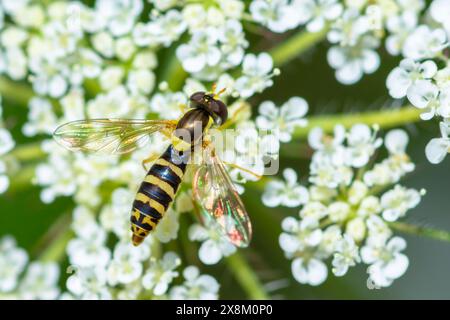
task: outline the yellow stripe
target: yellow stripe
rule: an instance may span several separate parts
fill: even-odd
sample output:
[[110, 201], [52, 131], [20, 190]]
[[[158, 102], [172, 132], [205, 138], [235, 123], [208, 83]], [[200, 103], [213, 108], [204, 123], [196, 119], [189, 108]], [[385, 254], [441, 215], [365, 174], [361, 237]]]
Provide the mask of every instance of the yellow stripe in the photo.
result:
[[180, 179], [182, 179], [184, 174], [182, 170], [180, 168], [173, 164], [162, 158], [159, 158], [155, 163], [159, 165], [166, 166], [170, 168]]
[[171, 185], [155, 176], [151, 175], [147, 175], [144, 181], [157, 186], [167, 193], [172, 200], [174, 199], [175, 195], [175, 191]]
[[[133, 216], [139, 221], [141, 216], [143, 216], [142, 220], [142, 224], [148, 224], [152, 227], [152, 231], [156, 226], [157, 222], [151, 221], [152, 217], [146, 215], [139, 211], [140, 210], [135, 209], [132, 213]], [[136, 226], [138, 227], [137, 224]], [[145, 230], [144, 228], [143, 230]]]
[[141, 237], [146, 237], [150, 232], [134, 224], [132, 224], [132, 230], [133, 234], [137, 235]]
[[140, 201], [144, 203], [148, 203], [150, 207], [154, 208], [155, 209], [162, 215], [165, 213], [165, 209], [164, 206], [157, 201], [153, 199], [149, 198], [149, 197], [142, 193], [138, 193], [136, 196], [136, 200]]
[[175, 150], [180, 151], [186, 151], [191, 149], [192, 145], [192, 144], [185, 141], [175, 136], [173, 136], [172, 139], [172, 144]]

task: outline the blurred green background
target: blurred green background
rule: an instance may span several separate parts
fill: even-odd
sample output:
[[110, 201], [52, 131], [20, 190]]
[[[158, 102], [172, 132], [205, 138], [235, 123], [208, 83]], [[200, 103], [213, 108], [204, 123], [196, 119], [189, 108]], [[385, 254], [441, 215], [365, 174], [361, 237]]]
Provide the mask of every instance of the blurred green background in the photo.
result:
[[[277, 299], [415, 299], [450, 298], [450, 244], [430, 239], [404, 235], [408, 242], [406, 253], [411, 261], [408, 271], [389, 288], [370, 290], [366, 286], [367, 274], [363, 265], [352, 268], [346, 276], [338, 279], [331, 274], [323, 285], [316, 287], [298, 284], [292, 277], [289, 262], [278, 245], [278, 237], [281, 231], [280, 223], [283, 217], [297, 214], [297, 210], [280, 208], [272, 209], [262, 206], [260, 192], [248, 187], [243, 198], [254, 225], [254, 239], [249, 249], [241, 250], [264, 284], [272, 288], [281, 287], [269, 293]], [[385, 80], [390, 70], [398, 64], [398, 59], [381, 52], [382, 65], [376, 73], [366, 76], [357, 85], [347, 86], [339, 84], [334, 77], [334, 73], [326, 61], [327, 44], [321, 44], [284, 66], [281, 75], [275, 79], [275, 85], [251, 100], [255, 111], [260, 102], [270, 99], [280, 104], [292, 96], [301, 96], [308, 101], [310, 108], [309, 115], [343, 113], [372, 110], [389, 107], [392, 103], [387, 94]], [[418, 207], [410, 211], [404, 221], [416, 224], [450, 230], [450, 199], [448, 190], [450, 185], [450, 156], [439, 165], [430, 165], [424, 156], [424, 148], [428, 140], [439, 135], [436, 121], [431, 121], [407, 125], [405, 129], [410, 133], [409, 153], [417, 166], [416, 171], [401, 183], [417, 189], [425, 188], [428, 192]], [[39, 198], [39, 188], [15, 182], [16, 186], [0, 197], [0, 235], [11, 234], [15, 236], [20, 246], [25, 247], [33, 256], [39, 252], [40, 241], [57, 219], [70, 212], [72, 205], [71, 199], [60, 198], [50, 205], [42, 204]], [[282, 146], [281, 157], [281, 167], [294, 167], [299, 172], [303, 183], [307, 180], [309, 160], [305, 141], [297, 141]], [[217, 266], [202, 266], [202, 271], [214, 275], [221, 284], [220, 297], [229, 299], [246, 298], [245, 294], [236, 282], [226, 264], [222, 262]], [[4, 101], [4, 117], [7, 125], [12, 131], [18, 145], [31, 142], [20, 134], [20, 126], [26, 121], [27, 109]], [[278, 41], [282, 38], [276, 38], [269, 41], [260, 42], [254, 50], [264, 49], [273, 45], [272, 41]], [[186, 237], [186, 229], [190, 219], [182, 218], [183, 227], [179, 238], [181, 242]], [[190, 250], [184, 257], [194, 263], [197, 259]], [[20, 174], [11, 180], [20, 179]]]

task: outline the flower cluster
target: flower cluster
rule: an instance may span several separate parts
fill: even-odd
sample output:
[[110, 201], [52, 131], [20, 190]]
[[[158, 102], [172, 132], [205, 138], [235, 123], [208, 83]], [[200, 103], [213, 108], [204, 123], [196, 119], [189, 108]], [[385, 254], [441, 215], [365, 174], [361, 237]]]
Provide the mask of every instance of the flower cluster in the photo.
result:
[[7, 166], [5, 161], [3, 160], [3, 156], [13, 149], [15, 145], [15, 143], [9, 131], [2, 126], [2, 111], [3, 113], [1, 102], [1, 95], [0, 98], [0, 194], [4, 193], [8, 189], [9, 185], [9, 178], [6, 174], [7, 170]]
[[[377, 2], [363, 1], [350, 1], [340, 2], [336, 0], [299, 0], [289, 1], [285, 0], [267, 1], [254, 0], [249, 7], [253, 20], [261, 23], [274, 32], [283, 32], [304, 25], [308, 32], [325, 32], [328, 40], [332, 45], [328, 52], [328, 62], [336, 71], [336, 79], [343, 84], [353, 84], [360, 80], [364, 74], [374, 73], [380, 65], [380, 57], [376, 51], [381, 45], [385, 37], [386, 49], [391, 55], [399, 55], [407, 37], [417, 26], [420, 14], [425, 5], [422, 0], [414, 0], [408, 1], [396, 0]], [[442, 18], [445, 14], [440, 11], [442, 21], [447, 20]]]
[[[422, 110], [421, 118], [426, 121], [436, 116], [440, 118], [441, 137], [432, 139], [426, 147], [426, 155], [431, 163], [440, 163], [450, 151], [449, 124], [450, 118], [449, 68], [448, 45], [450, 37], [450, 26], [449, 22], [450, 0], [433, 0], [424, 14], [426, 3], [422, 0], [395, 0], [375, 2], [365, 1], [347, 1], [342, 3], [335, 0], [278, 0], [276, 1], [253, 1], [249, 7], [253, 19], [261, 23], [274, 32], [283, 32], [304, 25], [309, 32], [326, 32], [327, 38], [331, 45], [327, 57], [330, 66], [336, 69], [336, 79], [343, 84], [353, 84], [360, 80], [364, 74], [370, 74], [376, 71], [380, 64], [380, 57], [377, 51], [384, 41], [386, 51], [391, 55], [404, 57], [399, 66], [392, 71], [387, 79], [387, 86], [392, 97], [398, 99], [406, 97], [413, 106]], [[426, 15], [430, 19], [423, 19]]]
[[[336, 126], [332, 136], [326, 134], [319, 128], [312, 129], [309, 136], [309, 143], [314, 152], [310, 166], [309, 187], [304, 187], [297, 182], [297, 176], [294, 170], [286, 168], [283, 174], [286, 182], [276, 180], [268, 183], [262, 199], [265, 205], [272, 207], [278, 206], [297, 207], [301, 206], [298, 217], [286, 217], [282, 223], [283, 232], [279, 238], [279, 243], [287, 258], [292, 259], [292, 274], [298, 282], [313, 285], [319, 285], [327, 278], [328, 272], [326, 261], [331, 258], [332, 272], [337, 276], [344, 276], [350, 267], [362, 262], [369, 265], [368, 272], [372, 281], [378, 286], [388, 286], [397, 278], [404, 274], [408, 266], [408, 259], [402, 252], [407, 245], [402, 238], [393, 235], [390, 224], [405, 216], [407, 211], [417, 206], [424, 192], [402, 186], [397, 182], [406, 174], [413, 171], [415, 167], [406, 153], [408, 137], [404, 130], [396, 129], [387, 133], [384, 141], [377, 136], [377, 130], [362, 124], [356, 124], [348, 132], [341, 126]], [[389, 155], [383, 160], [373, 164], [375, 154], [383, 145]]]
[[421, 110], [420, 117], [424, 120], [429, 120], [435, 117], [440, 118], [440, 125], [441, 137], [430, 140], [426, 148], [426, 156], [431, 163], [440, 163], [450, 151], [450, 60], [445, 50], [449, 46], [450, 32], [449, 22], [450, 0], [438, 0], [432, 2], [429, 9], [429, 14], [434, 24], [421, 24], [412, 28], [405, 38], [402, 53], [404, 58], [396, 68], [392, 70], [387, 79], [387, 86], [392, 97], [398, 99], [406, 97], [413, 106]]
[[42, 262], [36, 261], [31, 263], [27, 266], [29, 258], [25, 250], [18, 247], [14, 239], [9, 236], [0, 237], [0, 299], [7, 299], [54, 299], [58, 297], [60, 290], [58, 286], [59, 272], [59, 268], [57, 264], [52, 262]]
[[[92, 7], [78, 1], [41, 3], [5, 0], [0, 6], [0, 74], [16, 81], [30, 81], [34, 96], [28, 101], [28, 119], [21, 129], [27, 137], [46, 137], [40, 145], [47, 156], [46, 161], [37, 165], [34, 182], [41, 187], [41, 201], [50, 203], [60, 196], [73, 196], [76, 206], [72, 214], [72, 228], [75, 235], [66, 248], [71, 267], [65, 298], [109, 298], [172, 297], [169, 287], [181, 263], [177, 255], [161, 252], [162, 245], [177, 238], [180, 213], [193, 210], [187, 178], [175, 203], [143, 248], [132, 248], [129, 244], [129, 211], [136, 191], [144, 175], [140, 162], [151, 154], [160, 154], [168, 144], [158, 135], [153, 136], [148, 146], [132, 153], [130, 157], [104, 157], [68, 152], [49, 139], [55, 128], [66, 122], [86, 118], [123, 118], [178, 119], [185, 110], [189, 95], [197, 91], [207, 91], [214, 80], [218, 89], [227, 88], [220, 98], [228, 102], [230, 123], [237, 128], [237, 134], [243, 137], [242, 142], [232, 146], [235, 156], [231, 161], [260, 175], [264, 169], [263, 156], [271, 150], [277, 152], [280, 142], [288, 142], [296, 126], [305, 124], [306, 102], [300, 98], [293, 98], [280, 108], [268, 102], [260, 108], [261, 114], [256, 124], [251, 118], [250, 106], [246, 100], [273, 84], [272, 77], [279, 74], [269, 53], [248, 53], [249, 44], [241, 22], [250, 16], [243, 2], [235, 0], [196, 2], [126, 0], [97, 0]], [[222, 256], [231, 254], [236, 250], [226, 239], [199, 225], [194, 225], [189, 235], [195, 240], [204, 241], [199, 250], [200, 259], [206, 264], [217, 263]], [[173, 296], [199, 298], [217, 296], [218, 286], [213, 278], [199, 275], [193, 266], [184, 270], [185, 284], [173, 289]], [[255, 175], [234, 168], [230, 173], [240, 193], [244, 191], [243, 182], [255, 179]], [[8, 131], [0, 129], [1, 155], [11, 150], [14, 144]], [[8, 181], [0, 161], [0, 190], [6, 189]], [[258, 136], [259, 129], [276, 131], [277, 126], [281, 128], [279, 135]], [[185, 81], [174, 87], [172, 79], [174, 75]], [[253, 145], [255, 140], [260, 141], [258, 150]], [[250, 157], [253, 165], [245, 165]], [[157, 69], [164, 69], [157, 77]]]

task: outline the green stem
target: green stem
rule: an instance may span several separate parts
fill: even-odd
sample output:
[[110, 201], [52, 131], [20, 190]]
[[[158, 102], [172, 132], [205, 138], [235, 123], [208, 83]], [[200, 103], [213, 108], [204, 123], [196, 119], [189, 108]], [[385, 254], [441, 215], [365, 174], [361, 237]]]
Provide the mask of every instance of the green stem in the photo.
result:
[[397, 109], [390, 109], [378, 111], [373, 111], [349, 114], [327, 115], [312, 116], [308, 120], [308, 125], [305, 127], [297, 128], [292, 136], [295, 138], [302, 138], [306, 137], [311, 129], [315, 127], [321, 127], [324, 131], [328, 133], [333, 131], [335, 125], [340, 124], [347, 128], [348, 128], [355, 124], [360, 123], [370, 125], [374, 125], [376, 124], [385, 129], [416, 122], [420, 120], [420, 110], [409, 106], [405, 106]]
[[43, 262], [60, 262], [63, 258], [65, 254], [67, 245], [69, 241], [73, 238], [73, 233], [71, 230], [67, 230], [52, 241], [49, 246], [44, 252], [40, 255], [39, 260]]
[[239, 283], [245, 291], [250, 299], [259, 300], [266, 300], [270, 298], [265, 291], [257, 276], [240, 253], [236, 251], [236, 253], [226, 258], [227, 265], [228, 265], [235, 278]]
[[17, 173], [10, 177], [11, 183], [8, 189], [8, 192], [12, 192], [13, 193], [18, 192], [27, 188], [31, 186], [34, 175], [35, 175], [36, 165], [32, 164], [34, 165], [28, 165], [20, 169]]
[[8, 155], [17, 160], [21, 162], [32, 161], [46, 157], [46, 153], [42, 150], [41, 146], [41, 142], [33, 142], [31, 143], [16, 146]]
[[28, 102], [34, 95], [32, 88], [28, 85], [24, 83], [11, 80], [4, 77], [0, 77], [0, 93], [3, 99], [8, 102], [11, 103], [22, 106], [27, 106]]
[[400, 232], [413, 235], [426, 237], [437, 240], [446, 242], [450, 242], [450, 232], [443, 230], [436, 229], [432, 228], [419, 226], [402, 222], [389, 222], [389, 226], [393, 229]]
[[74, 234], [70, 228], [71, 222], [71, 213], [66, 213], [55, 222], [50, 228], [50, 229], [44, 236], [38, 245], [37, 249], [40, 253], [39, 256], [39, 260], [43, 262], [59, 262], [63, 259], [68, 242], [73, 238]]
[[328, 28], [323, 28], [322, 30], [316, 33], [312, 33], [305, 30], [303, 30], [295, 34], [291, 37], [284, 41], [279, 45], [274, 48], [269, 52], [273, 59], [275, 66], [281, 66], [293, 59], [323, 40], [324, 40], [328, 31]]

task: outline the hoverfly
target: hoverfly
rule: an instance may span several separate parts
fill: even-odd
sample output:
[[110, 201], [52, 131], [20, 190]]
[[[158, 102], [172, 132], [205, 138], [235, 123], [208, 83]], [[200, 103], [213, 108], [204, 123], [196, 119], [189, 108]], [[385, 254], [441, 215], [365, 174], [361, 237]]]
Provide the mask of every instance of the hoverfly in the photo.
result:
[[204, 139], [212, 126], [219, 127], [227, 121], [228, 113], [226, 104], [218, 99], [218, 94], [201, 92], [196, 92], [189, 97], [190, 107], [179, 120], [140, 120], [118, 119], [96, 119], [72, 121], [57, 128], [54, 133], [55, 140], [69, 150], [108, 155], [119, 155], [129, 153], [141, 146], [143, 141], [153, 133], [162, 132], [171, 142], [163, 154], [154, 161], [139, 189], [132, 206], [130, 221], [131, 221], [132, 243], [136, 246], [142, 243], [146, 236], [155, 229], [175, 197], [186, 170], [187, 165], [193, 155], [194, 148], [200, 145], [203, 155], [203, 160], [196, 172], [193, 181], [193, 198], [203, 217], [215, 221], [221, 232], [236, 246], [247, 247], [252, 237], [251, 223], [244, 206], [224, 166], [211, 143], [205, 143]]

